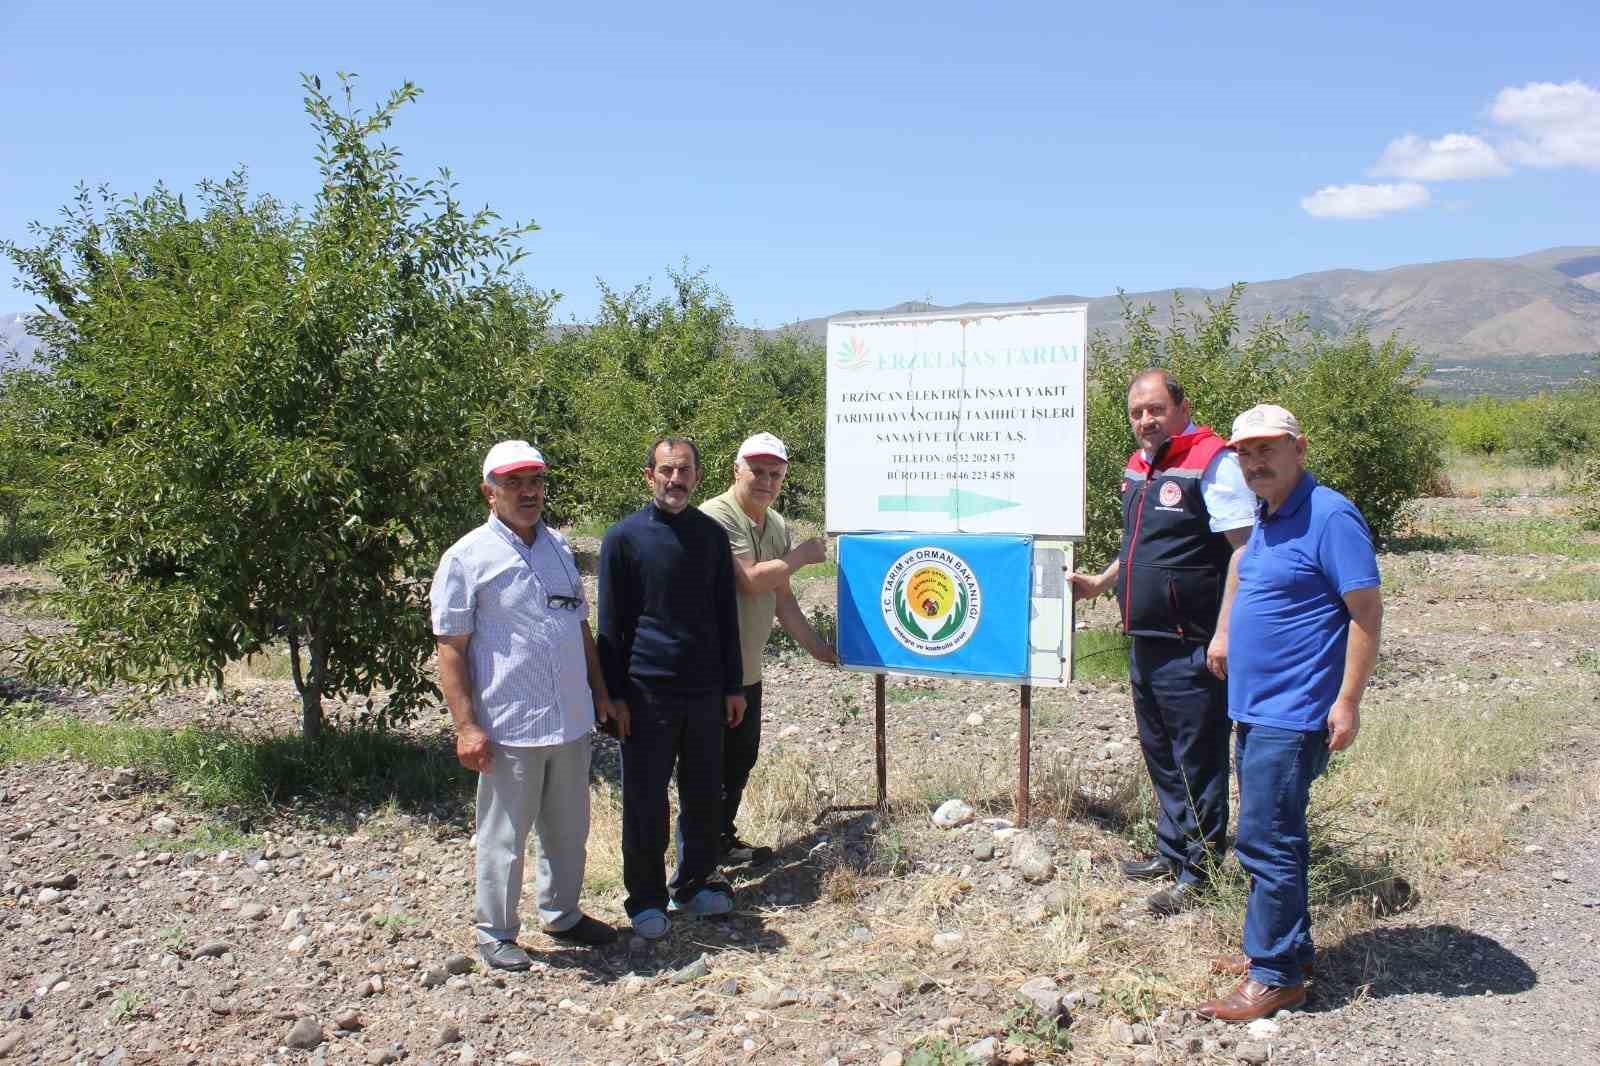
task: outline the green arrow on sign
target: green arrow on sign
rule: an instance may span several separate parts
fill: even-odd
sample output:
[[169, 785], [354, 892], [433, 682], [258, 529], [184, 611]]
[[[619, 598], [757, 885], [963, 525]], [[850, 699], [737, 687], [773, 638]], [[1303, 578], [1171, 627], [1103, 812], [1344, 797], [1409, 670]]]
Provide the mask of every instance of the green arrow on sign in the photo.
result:
[[917, 496], [883, 495], [879, 497], [878, 511], [883, 512], [945, 512], [949, 518], [974, 517], [988, 513], [1020, 506], [1019, 502], [1005, 500], [962, 489], [952, 488], [947, 495]]

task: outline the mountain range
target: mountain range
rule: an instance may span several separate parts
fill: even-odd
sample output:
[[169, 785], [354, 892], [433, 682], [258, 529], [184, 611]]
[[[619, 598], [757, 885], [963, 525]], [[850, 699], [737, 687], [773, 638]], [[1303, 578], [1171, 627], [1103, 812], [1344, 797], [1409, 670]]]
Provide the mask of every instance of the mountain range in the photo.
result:
[[[1238, 307], [1245, 326], [1266, 316], [1305, 315], [1311, 327], [1337, 334], [1363, 322], [1379, 340], [1396, 333], [1418, 346], [1424, 358], [1444, 372], [1453, 364], [1496, 364], [1537, 372], [1543, 364], [1586, 365], [1590, 353], [1600, 352], [1600, 246], [1554, 248], [1512, 258], [1451, 260], [1372, 271], [1337, 269], [1248, 284]], [[1090, 329], [1114, 335], [1122, 328], [1118, 296], [1059, 295], [1015, 301], [1037, 305], [1088, 302]], [[1220, 298], [1227, 290], [1183, 287], [1126, 294], [1135, 305], [1154, 304], [1158, 323], [1166, 321], [1174, 292], [1181, 293], [1187, 306], [1199, 309], [1206, 298]], [[21, 313], [0, 314], [0, 368], [11, 362], [13, 352], [27, 362], [37, 343], [24, 329]], [[923, 303], [904, 303], [870, 313], [973, 309], [999, 305], [968, 302], [947, 307]], [[803, 320], [779, 328], [823, 340], [829, 315]]]
[[[1372, 271], [1337, 269], [1248, 284], [1238, 308], [1245, 326], [1264, 318], [1304, 314], [1311, 328], [1337, 334], [1364, 322], [1376, 339], [1384, 339], [1397, 332], [1432, 362], [1528, 361], [1544, 357], [1579, 356], [1600, 352], [1600, 246], [1554, 248], [1512, 258], [1451, 260]], [[1090, 328], [1115, 336], [1122, 328], [1119, 297], [1115, 295], [1095, 297], [1065, 294], [1011, 302], [1038, 305], [1087, 302]], [[1135, 305], [1154, 304], [1157, 322], [1166, 322], [1173, 292], [1181, 293], [1188, 308], [1201, 308], [1206, 298], [1219, 299], [1227, 290], [1182, 287], [1126, 294]], [[968, 303], [948, 307], [914, 302], [866, 313], [977, 309], [998, 304]], [[823, 339], [829, 315], [793, 323], [781, 329]]]
[[23, 322], [24, 313], [0, 314], [0, 371], [18, 363], [28, 365], [37, 346], [37, 339], [28, 334]]

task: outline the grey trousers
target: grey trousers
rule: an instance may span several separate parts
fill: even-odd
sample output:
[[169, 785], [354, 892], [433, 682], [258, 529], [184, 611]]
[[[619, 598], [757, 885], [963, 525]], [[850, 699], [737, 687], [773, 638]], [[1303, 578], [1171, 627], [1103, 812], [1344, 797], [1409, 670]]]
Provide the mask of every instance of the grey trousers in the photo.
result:
[[583, 881], [590, 814], [589, 780], [591, 737], [587, 736], [561, 745], [534, 747], [493, 746], [490, 769], [479, 776], [476, 804], [476, 935], [479, 943], [516, 939], [521, 925], [519, 909], [529, 831], [536, 830], [535, 887], [541, 927], [547, 931], [564, 931], [580, 921], [579, 898]]

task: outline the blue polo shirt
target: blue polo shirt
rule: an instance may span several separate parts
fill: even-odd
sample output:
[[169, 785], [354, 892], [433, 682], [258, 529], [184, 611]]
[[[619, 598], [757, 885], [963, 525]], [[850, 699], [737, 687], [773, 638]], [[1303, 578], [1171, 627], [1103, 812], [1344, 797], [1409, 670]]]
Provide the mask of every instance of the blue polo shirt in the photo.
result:
[[1239, 559], [1239, 580], [1229, 620], [1228, 714], [1234, 721], [1304, 732], [1321, 731], [1342, 683], [1350, 617], [1342, 596], [1352, 590], [1379, 586], [1380, 579], [1370, 531], [1358, 509], [1342, 494], [1320, 485], [1308, 471], [1275, 514], [1267, 514], [1263, 502], [1247, 547]]

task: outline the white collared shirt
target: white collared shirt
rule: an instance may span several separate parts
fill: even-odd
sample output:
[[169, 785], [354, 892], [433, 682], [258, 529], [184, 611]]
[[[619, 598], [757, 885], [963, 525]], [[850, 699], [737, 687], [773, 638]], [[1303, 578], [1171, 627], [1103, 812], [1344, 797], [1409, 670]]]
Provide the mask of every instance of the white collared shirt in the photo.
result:
[[[1236, 455], [1232, 448], [1224, 448], [1208, 464], [1202, 475], [1201, 490], [1209, 518], [1209, 528], [1214, 534], [1253, 526], [1256, 520], [1256, 497], [1245, 481]], [[1184, 434], [1197, 432], [1198, 426], [1191, 421], [1184, 430]], [[1153, 460], [1147, 449], [1140, 448], [1141, 453], [1147, 463]]]
[[[442, 555], [430, 592], [432, 629], [436, 636], [470, 635], [467, 654], [474, 717], [494, 744], [529, 747], [563, 744], [589, 733], [595, 720], [580, 629], [589, 614], [581, 578], [569, 544], [541, 521], [530, 546], [492, 514], [486, 523], [463, 536]], [[579, 602], [575, 610], [548, 604], [549, 596], [575, 597]]]

